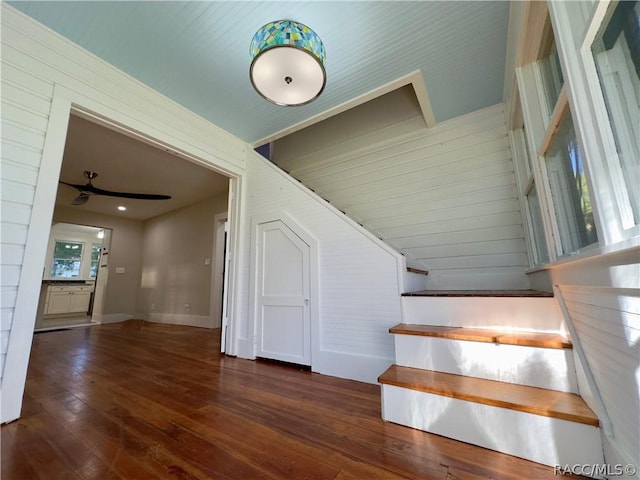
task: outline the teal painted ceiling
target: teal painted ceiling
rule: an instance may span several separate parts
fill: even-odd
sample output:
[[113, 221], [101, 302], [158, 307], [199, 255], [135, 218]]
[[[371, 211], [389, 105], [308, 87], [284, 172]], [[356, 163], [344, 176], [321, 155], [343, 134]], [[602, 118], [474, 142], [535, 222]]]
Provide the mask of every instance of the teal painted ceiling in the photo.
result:
[[[509, 6], [508, 2], [458, 1], [298, 1], [294, 2], [208, 1], [184, 2], [149, 1], [123, 1], [41, 2], [22, 1], [8, 3], [135, 78], [249, 143], [254, 143], [378, 88], [418, 69], [422, 72], [435, 117], [439, 122], [501, 102], [502, 98]], [[327, 85], [321, 97], [311, 104], [299, 107], [280, 107], [263, 100], [252, 88], [248, 75], [250, 63], [249, 46], [255, 31], [267, 22], [280, 19], [292, 19], [306, 24], [319, 34], [327, 49]]]

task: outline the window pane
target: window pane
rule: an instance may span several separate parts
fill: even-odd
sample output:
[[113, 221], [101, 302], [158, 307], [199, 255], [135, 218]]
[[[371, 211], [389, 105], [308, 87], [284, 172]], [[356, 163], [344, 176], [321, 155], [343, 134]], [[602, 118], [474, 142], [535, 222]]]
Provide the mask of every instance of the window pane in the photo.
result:
[[51, 273], [51, 277], [72, 278], [79, 277], [83, 247], [83, 243], [67, 242], [55, 242]]
[[100, 254], [102, 246], [101, 244], [92, 244], [91, 259], [90, 271], [89, 274], [90, 278], [96, 278], [98, 270], [100, 258]]
[[576, 138], [570, 114], [567, 114], [554, 138], [552, 145], [545, 157], [545, 161], [556, 218], [560, 235], [560, 241], [563, 254], [568, 254], [588, 245], [598, 242], [591, 203], [583, 167], [583, 159]]
[[617, 5], [605, 27], [593, 44], [592, 49], [618, 153], [619, 168], [621, 169], [632, 210], [635, 224], [640, 223], [640, 3], [623, 1]]
[[549, 261], [545, 236], [539, 200], [535, 184], [534, 183], [527, 196], [527, 202], [531, 223], [534, 246], [534, 262], [536, 265], [546, 263]]
[[539, 61], [540, 69], [542, 76], [545, 95], [550, 114], [554, 109], [564, 82], [557, 51], [554, 41], [551, 41], [548, 54]]

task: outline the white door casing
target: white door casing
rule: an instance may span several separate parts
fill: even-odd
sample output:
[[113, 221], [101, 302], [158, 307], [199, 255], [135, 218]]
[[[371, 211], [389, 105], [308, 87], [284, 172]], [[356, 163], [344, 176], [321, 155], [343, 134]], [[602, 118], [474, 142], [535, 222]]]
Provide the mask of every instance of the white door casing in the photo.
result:
[[96, 280], [94, 292], [94, 300], [91, 321], [93, 322], [102, 323], [102, 314], [104, 306], [104, 295], [106, 291], [106, 287], [108, 282], [108, 263], [112, 230], [107, 228], [104, 231], [103, 245], [99, 256], [98, 273]]
[[229, 337], [226, 330], [229, 328], [229, 310], [228, 306], [229, 302], [229, 274], [231, 267], [231, 257], [229, 251], [229, 243], [228, 239], [229, 227], [229, 223], [226, 219], [222, 227], [223, 231], [223, 235], [224, 251], [222, 257], [223, 266], [222, 277], [222, 291], [220, 296], [221, 306], [221, 353], [227, 353], [227, 341]]
[[210, 299], [210, 324], [212, 328], [222, 328], [223, 287], [225, 267], [226, 233], [228, 231], [227, 222], [227, 211], [214, 216], [214, 238], [212, 254], [211, 285], [212, 287]]
[[255, 301], [256, 356], [310, 366], [311, 362], [311, 246], [281, 219], [256, 224]]

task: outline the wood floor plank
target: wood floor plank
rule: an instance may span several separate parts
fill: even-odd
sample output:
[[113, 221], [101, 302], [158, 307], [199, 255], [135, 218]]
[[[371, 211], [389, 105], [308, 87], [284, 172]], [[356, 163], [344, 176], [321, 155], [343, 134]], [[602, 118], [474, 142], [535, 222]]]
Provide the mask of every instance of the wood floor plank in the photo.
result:
[[2, 432], [1, 446], [2, 458], [0, 465], [0, 478], [27, 479], [36, 479], [40, 477], [37, 472], [31, 465], [28, 457], [28, 453], [24, 452], [17, 439], [19, 431], [18, 428], [8, 428]]
[[2, 427], [2, 480], [120, 478], [128, 480], [167, 479], [193, 480], [228, 479], [362, 480], [446, 479], [449, 471], [461, 478], [536, 479], [555, 478], [551, 468], [416, 430], [384, 422], [380, 418], [380, 386], [315, 374], [292, 366], [228, 357], [219, 353], [220, 331], [136, 321], [35, 335], [29, 368], [22, 419]]

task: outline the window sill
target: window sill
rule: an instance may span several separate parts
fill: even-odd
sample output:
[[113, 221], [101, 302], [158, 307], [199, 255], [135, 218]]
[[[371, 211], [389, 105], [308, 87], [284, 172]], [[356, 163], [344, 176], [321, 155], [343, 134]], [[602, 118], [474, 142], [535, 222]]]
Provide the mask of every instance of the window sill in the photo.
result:
[[[525, 271], [526, 275], [542, 271], [566, 266], [573, 263], [585, 261], [592, 259], [610, 255], [619, 254], [640, 248], [640, 237], [635, 237], [611, 245], [601, 246], [596, 245], [585, 248], [575, 253], [563, 257], [553, 262], [533, 267]], [[640, 254], [638, 260], [640, 264]]]

